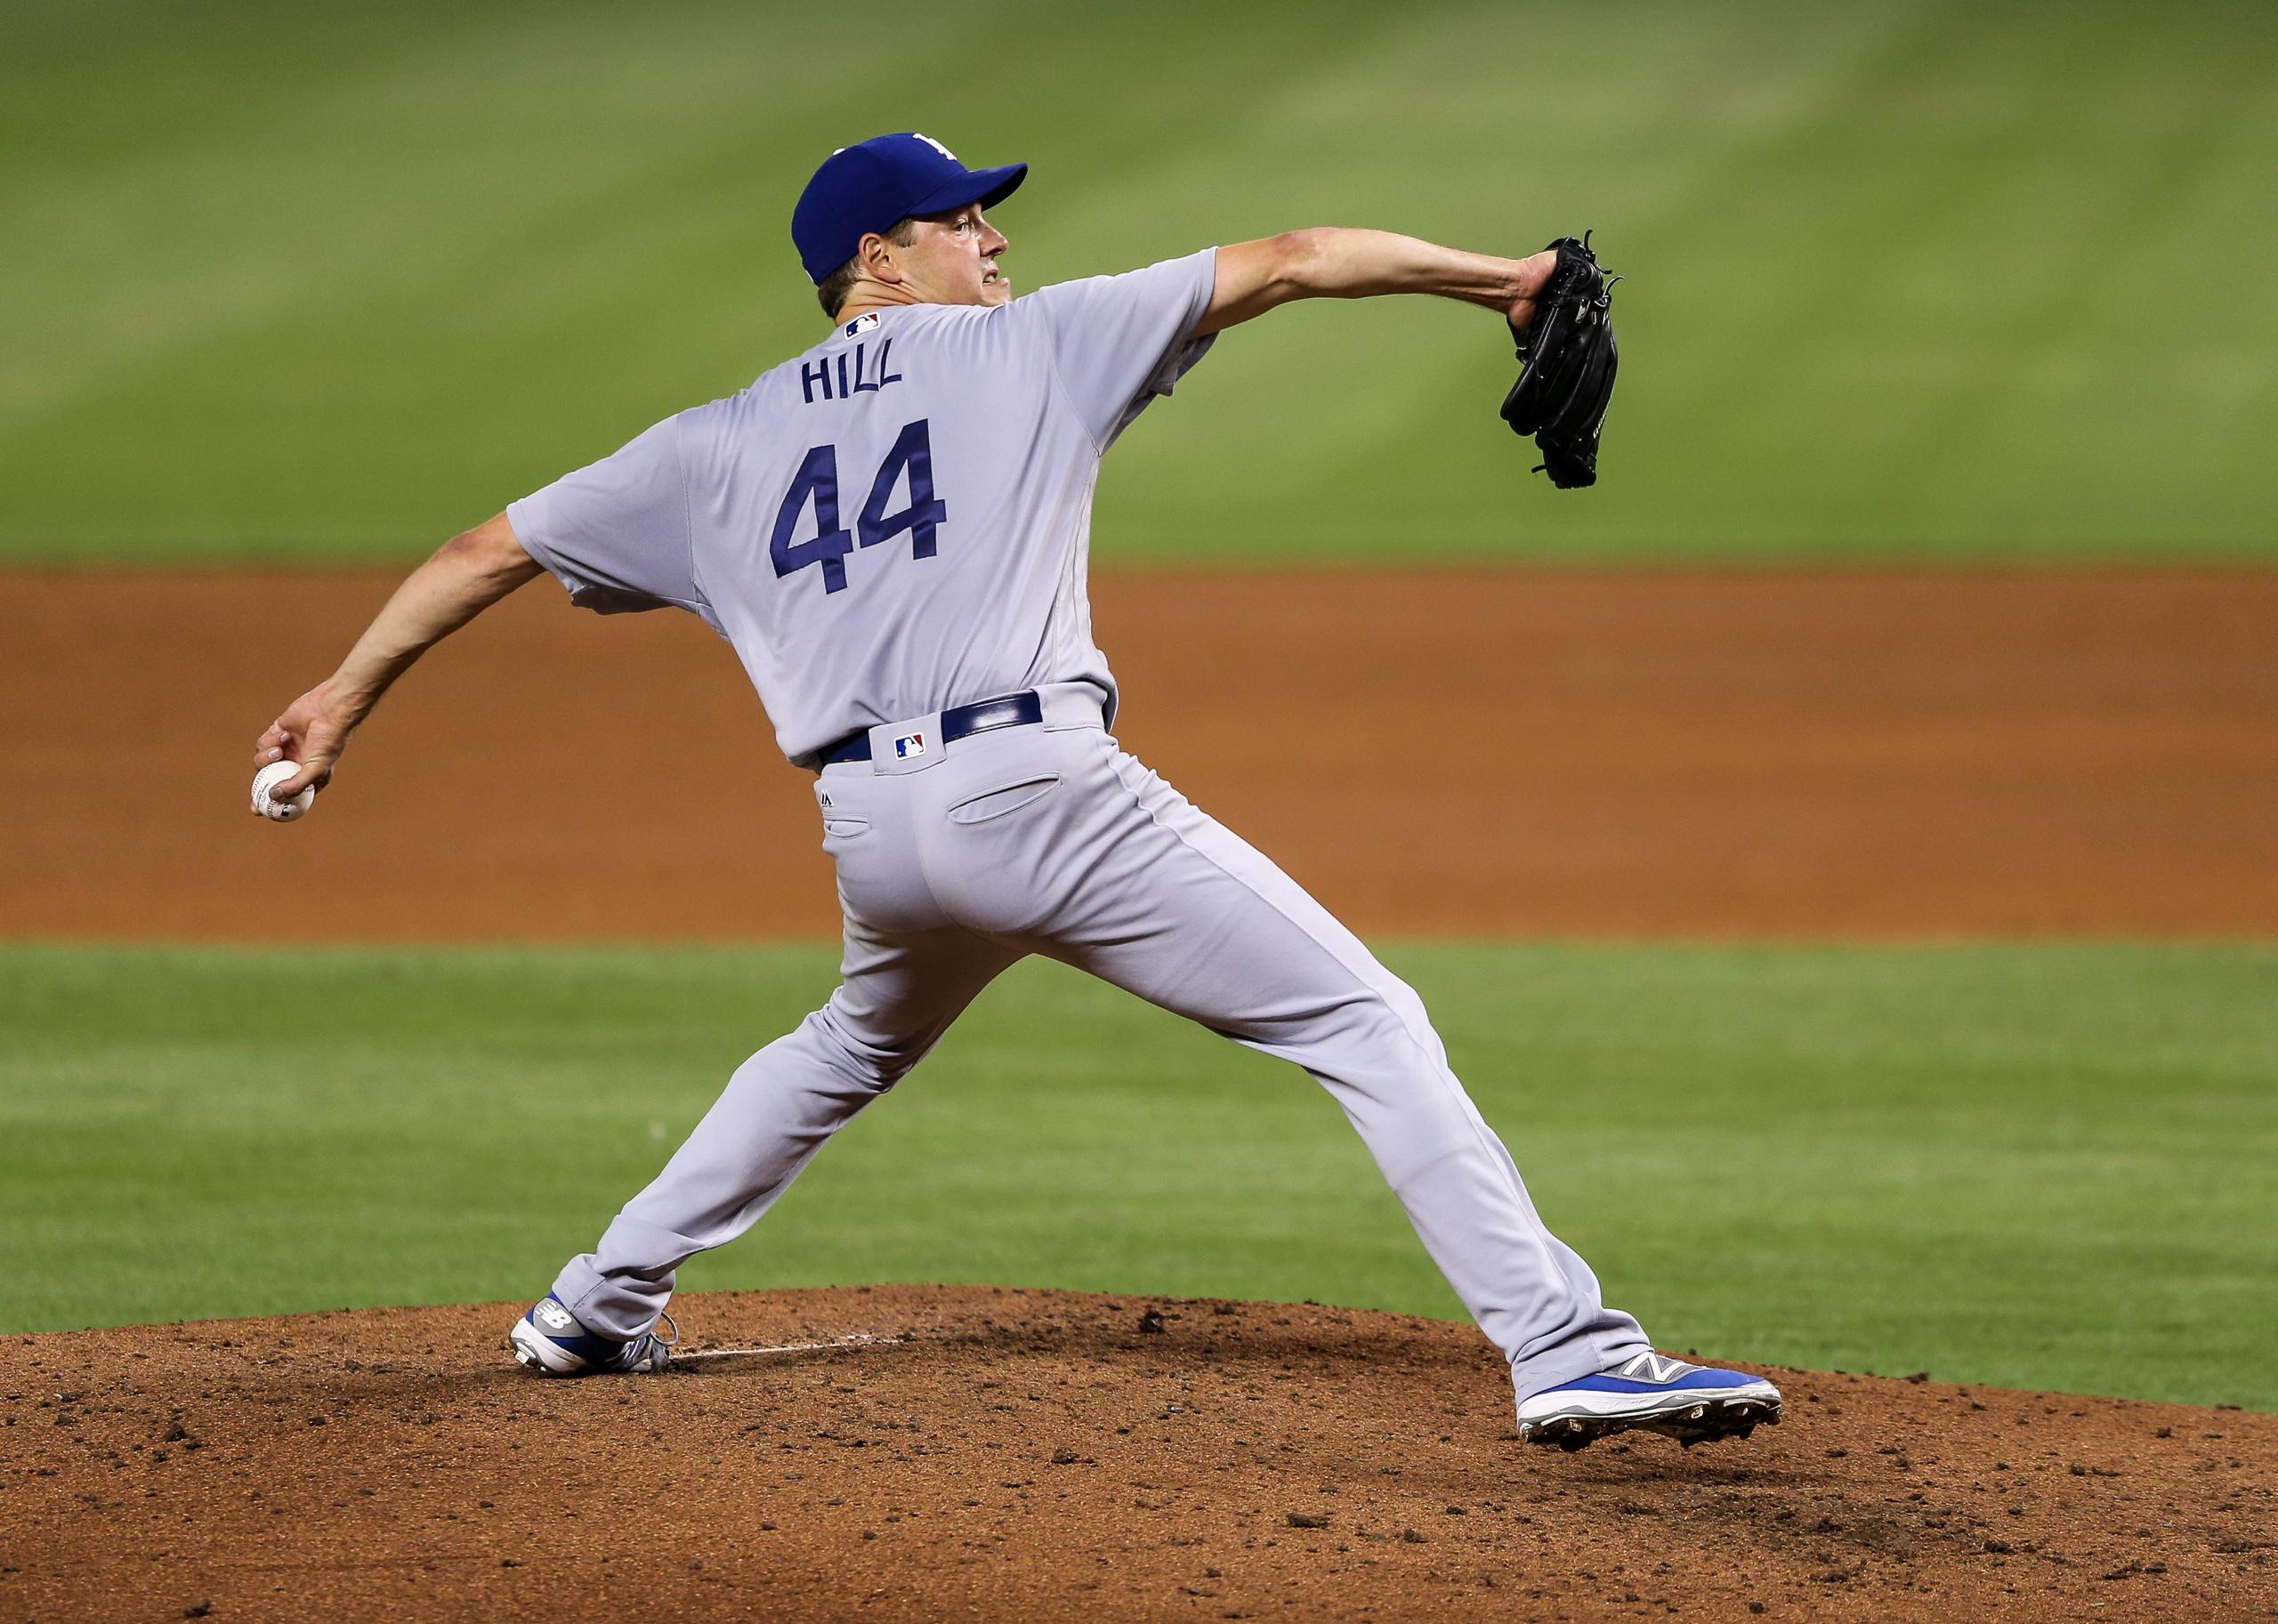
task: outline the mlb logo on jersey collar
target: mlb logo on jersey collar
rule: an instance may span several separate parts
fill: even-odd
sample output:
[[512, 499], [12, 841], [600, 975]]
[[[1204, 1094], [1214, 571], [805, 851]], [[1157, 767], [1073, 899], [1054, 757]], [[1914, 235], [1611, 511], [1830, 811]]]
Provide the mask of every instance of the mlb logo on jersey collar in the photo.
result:
[[859, 317], [843, 325], [842, 333], [844, 337], [852, 338], [876, 328], [879, 324], [879, 317], [875, 311]]
[[913, 732], [896, 737], [893, 743], [897, 760], [925, 755], [926, 749], [924, 732]]

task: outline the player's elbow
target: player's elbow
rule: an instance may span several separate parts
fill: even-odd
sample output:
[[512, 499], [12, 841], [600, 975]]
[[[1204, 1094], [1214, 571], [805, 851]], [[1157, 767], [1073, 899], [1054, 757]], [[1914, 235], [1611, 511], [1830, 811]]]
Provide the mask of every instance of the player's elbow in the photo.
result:
[[526, 578], [539, 569], [519, 541], [504, 513], [453, 537], [439, 548], [434, 557], [485, 578], [513, 582]]
[[1336, 226], [1318, 226], [1286, 232], [1273, 239], [1281, 299], [1316, 298], [1353, 299], [1391, 290], [1385, 283], [1377, 233]]
[[1219, 249], [1216, 286], [1210, 307], [1195, 330], [1200, 334], [1212, 333], [1256, 318], [1290, 301], [1333, 293], [1334, 230], [1311, 227]]
[[1279, 234], [1268, 239], [1271, 288], [1282, 300], [1318, 296], [1332, 293], [1332, 228], [1305, 228]]

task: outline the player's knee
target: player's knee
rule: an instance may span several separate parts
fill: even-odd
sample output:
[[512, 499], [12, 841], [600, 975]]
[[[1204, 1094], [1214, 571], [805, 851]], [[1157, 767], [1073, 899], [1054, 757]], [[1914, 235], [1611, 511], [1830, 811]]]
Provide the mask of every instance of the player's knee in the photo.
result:
[[809, 1015], [803, 1027], [812, 1043], [832, 1071], [871, 1092], [881, 1093], [893, 1087], [914, 1068], [924, 1051], [875, 1045], [851, 1030], [831, 1008], [827, 1006]]
[[1420, 998], [1403, 983], [1388, 975], [1355, 985], [1340, 1012], [1345, 1030], [1342, 1041], [1373, 1056], [1376, 1062], [1397, 1071], [1421, 1061], [1435, 1067], [1444, 1064], [1444, 1046], [1433, 1027]]

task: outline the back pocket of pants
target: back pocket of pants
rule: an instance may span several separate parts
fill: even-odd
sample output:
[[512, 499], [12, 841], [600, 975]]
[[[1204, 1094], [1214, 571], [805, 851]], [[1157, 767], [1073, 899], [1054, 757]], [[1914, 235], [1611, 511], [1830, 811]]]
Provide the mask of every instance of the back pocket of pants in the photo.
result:
[[1043, 774], [980, 794], [950, 807], [947, 814], [951, 822], [967, 825], [983, 822], [1009, 814], [1033, 804], [1049, 793], [1060, 781], [1058, 774]]

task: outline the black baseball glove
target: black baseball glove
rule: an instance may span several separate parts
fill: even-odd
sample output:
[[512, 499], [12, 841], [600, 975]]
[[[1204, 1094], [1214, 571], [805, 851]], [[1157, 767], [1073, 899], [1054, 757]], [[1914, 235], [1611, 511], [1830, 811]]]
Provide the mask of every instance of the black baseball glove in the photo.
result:
[[1558, 253], [1558, 264], [1537, 301], [1533, 318], [1526, 328], [1512, 327], [1523, 370], [1503, 401], [1499, 415], [1518, 435], [1532, 436], [1545, 460], [1535, 471], [1547, 473], [1558, 489], [1574, 489], [1594, 485], [1600, 433], [1615, 382], [1619, 353], [1610, 319], [1611, 287], [1621, 279], [1604, 275], [1585, 234], [1584, 238], [1562, 238], [1547, 246]]

